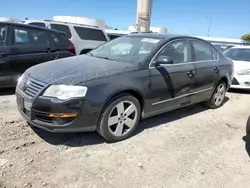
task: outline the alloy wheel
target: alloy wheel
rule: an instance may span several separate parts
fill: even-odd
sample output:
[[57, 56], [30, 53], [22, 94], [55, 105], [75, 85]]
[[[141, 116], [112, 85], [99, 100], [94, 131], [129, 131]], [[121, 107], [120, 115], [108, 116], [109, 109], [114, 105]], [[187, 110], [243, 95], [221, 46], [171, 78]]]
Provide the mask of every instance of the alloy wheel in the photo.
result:
[[114, 136], [118, 137], [123, 136], [129, 133], [130, 131], [136, 124], [138, 114], [138, 110], [134, 103], [133, 103], [129, 101], [121, 101], [123, 102], [119, 102], [111, 111], [108, 118], [108, 127], [110, 131]]
[[214, 97], [215, 103], [217, 106], [221, 105], [222, 101], [223, 102], [225, 95], [225, 90], [226, 92], [225, 85], [223, 84], [219, 84], [216, 89], [216, 91]]

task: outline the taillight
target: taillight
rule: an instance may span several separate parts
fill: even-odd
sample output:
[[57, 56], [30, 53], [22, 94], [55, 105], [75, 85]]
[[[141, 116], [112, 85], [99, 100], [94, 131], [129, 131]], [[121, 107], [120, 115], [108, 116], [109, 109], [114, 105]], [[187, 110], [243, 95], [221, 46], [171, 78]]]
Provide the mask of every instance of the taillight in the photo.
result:
[[69, 51], [75, 55], [76, 55], [75, 47], [74, 46], [72, 42], [70, 40], [71, 44], [70, 47], [68, 49]]
[[65, 40], [68, 40], [69, 44], [70, 44], [68, 48], [68, 52], [69, 51], [75, 55], [76, 55], [76, 51], [74, 45], [69, 39], [69, 38], [64, 35], [62, 35]]

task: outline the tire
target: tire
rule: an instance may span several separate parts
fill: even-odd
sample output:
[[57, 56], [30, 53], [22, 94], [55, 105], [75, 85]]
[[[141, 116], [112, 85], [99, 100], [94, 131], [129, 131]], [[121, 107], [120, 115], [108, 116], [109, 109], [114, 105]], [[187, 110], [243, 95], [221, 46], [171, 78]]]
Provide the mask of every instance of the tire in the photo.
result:
[[250, 116], [249, 116], [246, 127], [246, 135], [249, 136], [250, 136]]
[[[100, 118], [98, 125], [97, 132], [108, 141], [111, 142], [115, 142], [123, 140], [129, 137], [133, 133], [137, 126], [139, 122], [141, 115], [141, 109], [139, 101], [134, 97], [130, 95], [126, 95], [124, 94], [116, 97], [110, 100], [110, 101], [106, 106]], [[130, 111], [127, 110], [130, 109]]]
[[221, 81], [216, 87], [210, 99], [207, 101], [205, 103], [206, 106], [212, 109], [215, 109], [221, 107], [224, 103], [225, 96], [226, 90], [226, 86], [225, 82]]

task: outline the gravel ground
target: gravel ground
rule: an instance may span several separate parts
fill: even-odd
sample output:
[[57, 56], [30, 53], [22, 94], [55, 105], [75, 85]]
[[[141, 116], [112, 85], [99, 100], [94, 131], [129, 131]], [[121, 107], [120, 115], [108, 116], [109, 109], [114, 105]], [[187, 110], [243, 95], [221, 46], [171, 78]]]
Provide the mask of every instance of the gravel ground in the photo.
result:
[[10, 91], [6, 92], [2, 91], [0, 97], [0, 188], [25, 187], [31, 187], [38, 188], [42, 187], [61, 188], [67, 187], [74, 188], [100, 188], [104, 187], [113, 188], [159, 188], [163, 187], [172, 188], [247, 188], [250, 184], [250, 143], [245, 137], [245, 128], [247, 119], [250, 114], [250, 93], [231, 92], [227, 94], [227, 101], [221, 109], [211, 110], [200, 105], [196, 105], [155, 117], [141, 122], [135, 135], [129, 139], [118, 143], [108, 144], [96, 133], [67, 134], [57, 134], [49, 133], [39, 130], [32, 130], [20, 116], [16, 110], [15, 97]]

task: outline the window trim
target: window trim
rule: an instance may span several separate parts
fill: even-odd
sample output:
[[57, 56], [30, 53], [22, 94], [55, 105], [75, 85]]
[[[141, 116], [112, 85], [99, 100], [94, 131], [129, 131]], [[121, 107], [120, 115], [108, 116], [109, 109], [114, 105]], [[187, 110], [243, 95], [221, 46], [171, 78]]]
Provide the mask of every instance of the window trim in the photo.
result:
[[[191, 40], [197, 40], [202, 41], [209, 44], [210, 45], [211, 45], [210, 43], [199, 39], [187, 38], [177, 38], [179, 39], [174, 39], [170, 41], [169, 41], [160, 48], [155, 54], [151, 60], [149, 64], [149, 69], [151, 68], [155, 68], [154, 64], [153, 66], [154, 60], [159, 53], [170, 43], [174, 41], [182, 40], [186, 40], [190, 42], [188, 43], [191, 43]], [[193, 64], [205, 62], [211, 62], [218, 61], [219, 59], [219, 54], [216, 49], [215, 50], [217, 53], [217, 59], [213, 60], [201, 61], [193, 61], [182, 63], [172, 64], [166, 65], [162, 65], [165, 66], [176, 66], [180, 65]], [[212, 48], [214, 47], [212, 46], [211, 46]]]
[[[188, 42], [188, 43], [190, 43], [189, 38], [177, 38], [179, 39], [174, 39], [169, 41], [160, 48], [155, 54], [151, 60], [149, 64], [149, 68], [155, 68], [154, 64], [153, 66], [152, 64], [154, 63], [155, 59], [162, 50], [169, 44], [173, 42], [180, 41], [180, 40], [184, 41], [183, 40]], [[192, 63], [192, 61], [188, 62], [180, 63], [173, 64], [163, 65], [166, 66], [170, 66], [183, 65]], [[191, 48], [191, 53], [190, 55], [192, 56], [192, 50]], [[192, 47], [190, 44], [189, 45], [191, 46], [189, 47]]]

